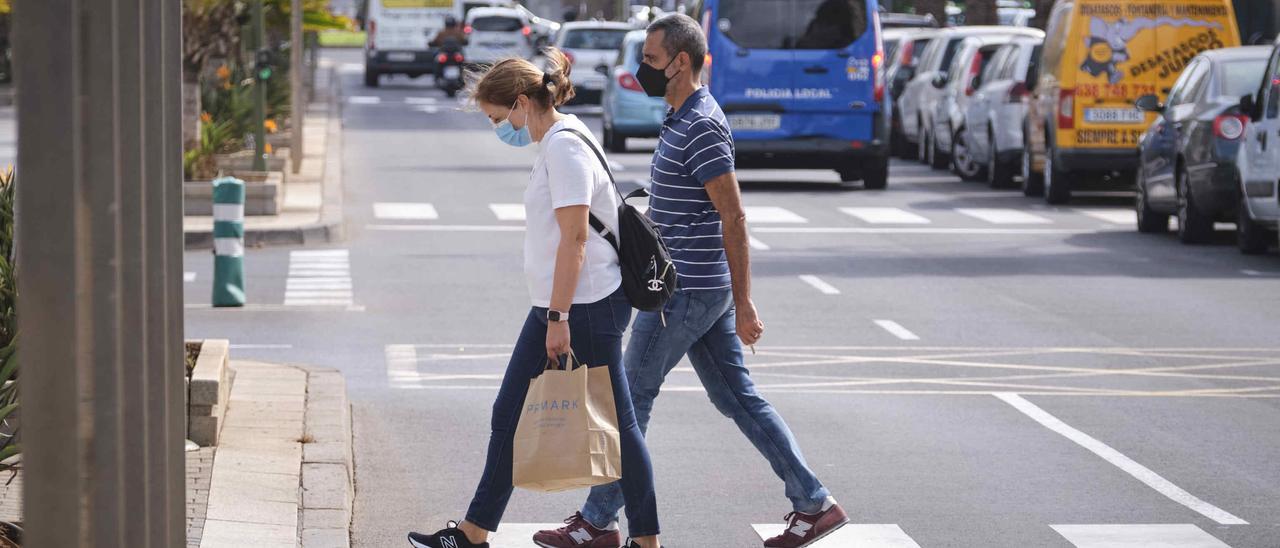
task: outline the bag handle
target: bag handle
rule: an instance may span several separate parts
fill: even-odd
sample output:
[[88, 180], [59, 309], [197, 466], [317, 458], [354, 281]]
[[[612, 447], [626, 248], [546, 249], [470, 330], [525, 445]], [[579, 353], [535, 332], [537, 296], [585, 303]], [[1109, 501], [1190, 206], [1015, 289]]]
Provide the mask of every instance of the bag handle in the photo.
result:
[[544, 370], [552, 370], [571, 371], [584, 366], [584, 365], [576, 356], [571, 348], [567, 354], [562, 355], [562, 357], [567, 357], [563, 365], [548, 358], [544, 366]]

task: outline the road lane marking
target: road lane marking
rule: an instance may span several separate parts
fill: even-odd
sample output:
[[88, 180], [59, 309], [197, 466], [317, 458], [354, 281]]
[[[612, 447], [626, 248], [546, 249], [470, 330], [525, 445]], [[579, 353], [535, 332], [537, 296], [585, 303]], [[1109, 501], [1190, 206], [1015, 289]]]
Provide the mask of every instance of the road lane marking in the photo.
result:
[[763, 251], [767, 251], [771, 249], [769, 245], [749, 234], [748, 239], [749, 246], [753, 249]]
[[372, 231], [403, 232], [418, 232], [425, 231], [448, 232], [521, 232], [525, 231], [525, 226], [505, 225], [392, 225], [369, 224], [365, 228]]
[[434, 105], [419, 105], [411, 107], [411, 110], [425, 113], [430, 114], [435, 114], [440, 112], [440, 108]]
[[1074, 428], [1015, 393], [994, 393], [992, 394], [1047, 428], [1063, 436], [1097, 455], [1168, 498], [1222, 525], [1244, 525], [1248, 522], [1196, 497], [1157, 474], [1153, 471], [1100, 441]]
[[1114, 209], [1085, 209], [1079, 208], [1074, 210], [1085, 215], [1108, 223], [1127, 226], [1136, 224], [1136, 212], [1132, 210]]
[[1039, 228], [952, 228], [930, 227], [758, 227], [751, 230], [762, 233], [789, 234], [892, 234], [915, 235], [1058, 235], [1096, 233], [1101, 231], [1097, 229], [1061, 229]]
[[[896, 524], [850, 524], [845, 525], [821, 540], [809, 545], [813, 548], [919, 548], [921, 547]], [[785, 524], [753, 524], [752, 527], [760, 538], [764, 540], [782, 533], [785, 528]]]
[[361, 105], [376, 105], [381, 103], [381, 97], [375, 96], [352, 96], [348, 98], [348, 104]]
[[326, 250], [296, 250], [290, 252], [289, 267], [284, 299], [284, 306], [353, 306], [352, 286], [349, 265], [349, 252], [345, 249], [328, 249]]
[[184, 282], [193, 282], [196, 280], [197, 274], [196, 272], [184, 272]]
[[894, 321], [890, 320], [879, 319], [874, 321], [875, 324], [901, 340], [919, 340], [919, 336]]
[[1002, 208], [956, 208], [955, 212], [993, 224], [1048, 224], [1053, 223], [1049, 219], [1022, 211], [1014, 209]]
[[899, 208], [889, 207], [840, 207], [839, 211], [868, 223], [875, 224], [929, 224], [930, 220], [917, 214]]
[[[362, 73], [366, 70], [364, 64], [360, 63], [345, 63], [338, 66], [338, 71], [343, 74], [357, 74]], [[332, 61], [328, 59], [321, 59], [322, 66], [328, 60], [332, 66]]]
[[526, 220], [526, 213], [524, 204], [520, 203], [490, 203], [489, 207], [499, 221], [520, 221], [522, 222]]
[[1162, 548], [1229, 548], [1231, 547], [1193, 524], [1098, 524], [1094, 525], [1049, 525], [1077, 548], [1137, 548], [1158, 546]]
[[415, 105], [433, 105], [437, 104], [438, 98], [426, 96], [428, 97], [404, 97], [404, 104]]
[[254, 349], [265, 350], [269, 349], [276, 350], [285, 350], [292, 349], [294, 345], [288, 344], [241, 344], [231, 343], [228, 348], [235, 349]]
[[789, 223], [807, 223], [808, 219], [782, 207], [772, 206], [744, 206], [744, 210], [748, 223], [770, 224]]
[[841, 293], [838, 289], [822, 280], [816, 276], [812, 275], [799, 275], [799, 279], [816, 289], [820, 292], [827, 295], [836, 295]]
[[439, 218], [438, 213], [433, 204], [429, 203], [407, 202], [378, 202], [373, 204], [375, 218], [386, 220], [435, 220]]
[[421, 386], [421, 375], [417, 369], [417, 354], [416, 349], [413, 345], [403, 344], [389, 344], [384, 347], [386, 374], [389, 385], [393, 388], [413, 388]]

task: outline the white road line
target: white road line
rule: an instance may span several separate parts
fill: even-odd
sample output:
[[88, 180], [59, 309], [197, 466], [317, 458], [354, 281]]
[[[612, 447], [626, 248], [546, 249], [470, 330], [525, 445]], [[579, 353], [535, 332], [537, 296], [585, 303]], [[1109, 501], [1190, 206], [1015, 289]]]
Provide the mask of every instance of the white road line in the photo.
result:
[[1101, 524], [1097, 525], [1049, 525], [1057, 532], [1078, 548], [1137, 548], [1158, 546], [1164, 548], [1230, 548], [1228, 545], [1193, 524]]
[[387, 225], [372, 224], [364, 226], [368, 230], [390, 232], [456, 232], [523, 232], [526, 227], [513, 225]]
[[396, 388], [412, 388], [421, 386], [421, 375], [417, 369], [417, 354], [416, 349], [413, 345], [403, 344], [389, 344], [384, 347], [386, 374], [389, 386]]
[[744, 206], [744, 211], [749, 223], [771, 224], [778, 223], [808, 223], [807, 219], [785, 208], [773, 206]]
[[827, 295], [836, 295], [841, 293], [838, 289], [822, 280], [816, 276], [812, 275], [799, 275], [799, 279], [818, 290], [820, 292]]
[[1048, 224], [1053, 223], [1049, 219], [1036, 215], [1014, 209], [1000, 208], [956, 208], [955, 212], [994, 224]]
[[1037, 228], [953, 228], [927, 227], [761, 227], [751, 229], [761, 233], [792, 234], [892, 234], [915, 235], [1055, 235], [1097, 233], [1098, 229], [1059, 229]]
[[749, 234], [749, 246], [753, 249], [762, 251], [766, 251], [770, 250], [770, 246], [753, 236]]
[[[361, 63], [344, 63], [338, 67], [339, 72], [343, 74], [354, 74], [363, 73], [365, 69], [364, 65]], [[325, 60], [321, 60], [323, 63]]]
[[435, 220], [439, 218], [438, 213], [432, 203], [395, 202], [378, 202], [373, 204], [375, 218], [387, 220]]
[[899, 208], [889, 207], [840, 207], [840, 211], [868, 223], [877, 224], [929, 224], [930, 220], [917, 214]]
[[920, 337], [896, 322], [891, 320], [879, 319], [874, 321], [875, 324], [901, 340], [919, 340]]
[[349, 252], [345, 249], [329, 249], [325, 250], [297, 250], [290, 252], [289, 272], [286, 284], [284, 299], [284, 306], [353, 306], [353, 296], [349, 265]]
[[294, 345], [288, 344], [233, 344], [228, 345], [232, 349], [272, 349], [283, 350], [292, 349]]
[[430, 114], [434, 114], [439, 112], [440, 108], [434, 105], [419, 105], [411, 107], [411, 110], [417, 111]]
[[184, 272], [184, 282], [193, 282], [196, 280], [197, 274], [196, 272]]
[[1196, 497], [1160, 476], [1153, 471], [1098, 440], [1070, 426], [1017, 394], [1005, 392], [993, 394], [1042, 425], [1087, 449], [1170, 499], [1222, 525], [1244, 525], [1248, 522]]
[[352, 96], [348, 98], [348, 104], [365, 105], [376, 105], [381, 103], [381, 97], [375, 96]]
[[489, 207], [499, 221], [518, 221], [522, 222], [526, 220], [526, 213], [524, 204], [518, 203], [490, 203]]
[[[813, 548], [920, 548], [918, 544], [896, 524], [851, 524], [846, 525], [819, 541], [809, 545]], [[785, 525], [781, 524], [753, 524], [752, 527], [760, 538], [764, 540], [782, 533]]]
[[1073, 210], [1085, 215], [1111, 224], [1122, 225], [1134, 225], [1136, 222], [1136, 212], [1130, 209], [1088, 209], [1078, 208]]
[[531, 539], [536, 532], [548, 529], [556, 529], [564, 526], [563, 522], [551, 523], [505, 523], [501, 524], [500, 530], [490, 537], [489, 544], [492, 548], [537, 548]]
[[437, 105], [438, 99], [434, 97], [427, 96], [425, 97], [404, 97], [404, 103], [411, 105]]
[[343, 257], [341, 258], [349, 257], [349, 250], [345, 249], [318, 249], [314, 250], [296, 250], [290, 252], [291, 257], [304, 257], [308, 258], [331, 257]]

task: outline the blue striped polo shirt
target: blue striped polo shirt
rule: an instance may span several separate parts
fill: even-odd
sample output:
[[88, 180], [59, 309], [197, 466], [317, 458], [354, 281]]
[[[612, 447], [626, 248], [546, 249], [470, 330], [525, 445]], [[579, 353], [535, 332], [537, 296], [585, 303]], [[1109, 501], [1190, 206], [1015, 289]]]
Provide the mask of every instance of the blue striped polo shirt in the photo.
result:
[[660, 131], [660, 140], [652, 162], [649, 216], [657, 226], [676, 264], [679, 288], [693, 290], [730, 288], [730, 277], [722, 236], [721, 218], [703, 185], [718, 176], [734, 171], [734, 148], [732, 136], [722, 109], [703, 86], [695, 91], [677, 111], [669, 112]]

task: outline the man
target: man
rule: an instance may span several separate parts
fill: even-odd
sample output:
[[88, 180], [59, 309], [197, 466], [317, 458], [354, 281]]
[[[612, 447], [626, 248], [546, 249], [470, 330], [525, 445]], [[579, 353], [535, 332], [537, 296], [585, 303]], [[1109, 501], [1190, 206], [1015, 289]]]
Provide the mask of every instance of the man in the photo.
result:
[[[757, 393], [743, 361], [742, 344], [753, 345], [765, 331], [752, 301], [746, 221], [734, 172], [734, 142], [723, 111], [700, 82], [707, 46], [700, 24], [686, 15], [666, 15], [649, 26], [637, 78], [648, 95], [664, 97], [671, 109], [664, 122], [651, 171], [652, 182], [649, 215], [658, 227], [677, 265], [679, 287], [663, 312], [639, 312], [633, 324], [632, 334], [623, 359], [640, 428], [646, 431], [654, 401], [665, 377], [686, 354], [712, 402], [721, 413], [731, 418], [784, 482], [793, 507], [783, 533], [764, 542], [770, 548], [805, 547], [849, 522], [846, 514], [809, 469], [788, 426], [769, 403]], [[622, 542], [615, 523], [623, 502], [618, 484], [595, 487], [581, 512], [566, 520], [567, 526], [534, 534], [534, 542], [550, 548], [617, 548]]]
[[468, 42], [466, 34], [464, 30], [459, 28], [457, 19], [454, 16], [450, 15], [445, 17], [445, 24], [443, 29], [439, 31], [429, 43], [429, 47], [441, 47], [448, 41], [452, 40], [459, 46], [466, 45]]

